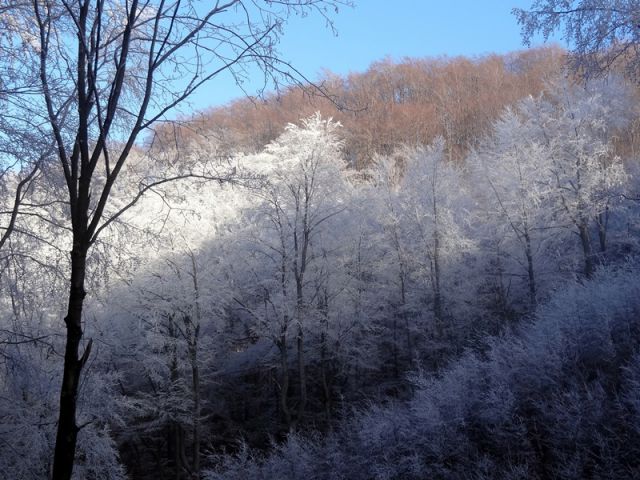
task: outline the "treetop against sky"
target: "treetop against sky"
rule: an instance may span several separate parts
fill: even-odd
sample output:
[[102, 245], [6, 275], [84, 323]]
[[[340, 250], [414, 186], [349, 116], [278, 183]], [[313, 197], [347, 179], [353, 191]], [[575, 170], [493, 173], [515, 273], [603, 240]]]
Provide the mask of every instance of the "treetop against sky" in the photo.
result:
[[[293, 17], [288, 20], [279, 48], [283, 58], [289, 61], [298, 71], [311, 80], [317, 80], [325, 71], [341, 74], [365, 70], [373, 62], [386, 58], [456, 56], [477, 56], [490, 53], [504, 53], [523, 48], [519, 26], [511, 12], [513, 8], [530, 8], [530, 0], [460, 0], [453, 2], [430, 0], [355, 0], [355, 8], [342, 7], [338, 15], [333, 17], [336, 33], [325, 27], [324, 19], [319, 16], [305, 18]], [[225, 103], [244, 94], [254, 95], [263, 84], [261, 73], [256, 70], [254, 78], [246, 80], [239, 88], [234, 78], [228, 72], [224, 72], [192, 98], [189, 107], [183, 107], [185, 114], [188, 108], [200, 109]], [[541, 44], [543, 39], [533, 40], [532, 47]], [[554, 37], [554, 41], [560, 41], [560, 37]]]

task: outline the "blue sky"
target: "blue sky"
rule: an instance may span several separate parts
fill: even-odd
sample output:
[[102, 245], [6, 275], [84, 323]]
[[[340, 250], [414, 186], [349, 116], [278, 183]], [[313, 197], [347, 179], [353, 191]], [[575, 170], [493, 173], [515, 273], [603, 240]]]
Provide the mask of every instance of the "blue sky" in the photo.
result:
[[[363, 71], [373, 62], [389, 56], [393, 58], [460, 55], [475, 56], [493, 52], [501, 53], [523, 49], [518, 25], [510, 10], [515, 7], [529, 8], [533, 0], [356, 0], [356, 8], [342, 8], [335, 18], [336, 36], [324, 25], [324, 20], [317, 16], [290, 19], [280, 46], [280, 54], [311, 80], [316, 80], [325, 69], [338, 74]], [[230, 75], [223, 75], [199, 91], [191, 101], [192, 107], [199, 109], [222, 104], [245, 94], [236, 86]], [[256, 93], [251, 84], [246, 84], [248, 94]]]

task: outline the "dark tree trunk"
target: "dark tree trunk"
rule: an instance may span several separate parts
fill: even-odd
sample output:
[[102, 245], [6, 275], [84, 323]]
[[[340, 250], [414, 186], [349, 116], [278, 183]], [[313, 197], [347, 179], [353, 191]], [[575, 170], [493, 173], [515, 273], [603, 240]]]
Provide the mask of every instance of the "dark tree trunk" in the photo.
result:
[[67, 480], [71, 478], [73, 469], [78, 430], [76, 423], [77, 395], [81, 371], [90, 350], [90, 342], [83, 356], [79, 359], [79, 348], [82, 337], [82, 314], [85, 295], [84, 283], [85, 279], [87, 248], [75, 244], [71, 254], [71, 281], [69, 295], [68, 312], [65, 321], [67, 333], [62, 384], [60, 397], [59, 418], [54, 456], [53, 480]]
[[583, 251], [584, 259], [584, 273], [587, 278], [592, 278], [594, 271], [594, 265], [592, 249], [591, 245], [591, 241], [586, 221], [582, 223], [578, 226], [579, 230], [579, 235], [581, 242]]
[[531, 239], [529, 233], [528, 228], [525, 223], [525, 231], [524, 235], [525, 243], [525, 252], [527, 260], [528, 280], [529, 291], [530, 299], [530, 306], [533, 310], [537, 303], [537, 297], [535, 277], [534, 269], [532, 248], [531, 243]]
[[199, 372], [199, 366], [197, 362], [197, 344], [190, 346], [190, 354], [192, 365], [192, 381], [194, 408], [193, 415], [193, 439], [192, 446], [193, 450], [192, 473], [192, 477], [197, 479], [200, 478], [200, 451], [201, 441], [200, 428], [201, 406], [201, 402], [199, 381], [200, 377]]
[[300, 386], [300, 395], [297, 413], [297, 425], [302, 423], [306, 408], [307, 396], [306, 371], [304, 357], [304, 339], [302, 327], [300, 324], [297, 337], [297, 352], [298, 374]]
[[607, 206], [604, 212], [597, 215], [598, 230], [599, 244], [601, 253], [605, 253], [607, 246], [607, 236], [609, 217], [609, 207]]
[[318, 309], [322, 315], [323, 325], [323, 330], [321, 334], [321, 340], [320, 362], [321, 372], [321, 383], [324, 403], [325, 419], [328, 426], [331, 418], [331, 391], [328, 368], [328, 357], [329, 317], [328, 310], [329, 296], [326, 288], [322, 289], [322, 294], [318, 303]]
[[277, 343], [280, 353], [281, 368], [280, 389], [280, 393], [279, 397], [280, 403], [280, 407], [287, 430], [291, 430], [292, 426], [292, 421], [291, 414], [288, 403], [289, 379], [288, 362], [288, 356], [286, 338], [286, 333], [283, 333]]
[[394, 370], [394, 374], [395, 378], [400, 378], [399, 354], [398, 349], [398, 325], [397, 327], [398, 319], [398, 315], [394, 313], [393, 318], [392, 329], [392, 341], [393, 339], [392, 348], [393, 362]]
[[324, 404], [325, 420], [329, 425], [331, 417], [331, 391], [328, 378], [327, 341], [324, 331], [321, 336], [321, 356], [320, 360], [321, 374], [321, 381]]

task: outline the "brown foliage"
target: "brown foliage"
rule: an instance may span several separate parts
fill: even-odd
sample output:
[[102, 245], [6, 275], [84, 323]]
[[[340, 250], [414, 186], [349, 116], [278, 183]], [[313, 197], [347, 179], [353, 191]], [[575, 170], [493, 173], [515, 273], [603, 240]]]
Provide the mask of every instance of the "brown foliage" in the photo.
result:
[[285, 125], [318, 111], [339, 121], [344, 125], [345, 153], [352, 166], [359, 168], [366, 166], [375, 153], [388, 154], [401, 144], [428, 144], [438, 135], [445, 137], [449, 159], [460, 159], [487, 130], [504, 107], [527, 95], [537, 95], [543, 90], [546, 79], [560, 70], [566, 53], [557, 47], [546, 47], [501, 55], [489, 55], [471, 59], [467, 57], [414, 59], [408, 58], [398, 61], [387, 59], [374, 63], [365, 73], [352, 73], [344, 77], [327, 74], [321, 83], [329, 98], [311, 94], [295, 87], [259, 100], [240, 99], [195, 115], [178, 126], [165, 126], [156, 132], [156, 139], [161, 143], [195, 144], [197, 135], [214, 137], [224, 152], [255, 152], [279, 135]]

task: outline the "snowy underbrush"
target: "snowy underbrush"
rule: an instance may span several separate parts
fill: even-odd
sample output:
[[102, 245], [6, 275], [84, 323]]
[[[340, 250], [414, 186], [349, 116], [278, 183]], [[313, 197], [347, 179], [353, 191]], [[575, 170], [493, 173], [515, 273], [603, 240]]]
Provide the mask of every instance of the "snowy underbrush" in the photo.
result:
[[264, 457], [245, 448], [235, 455], [215, 458], [218, 468], [207, 473], [207, 480], [230, 479], [497, 479], [611, 479], [640, 478], [640, 286], [638, 261], [617, 269], [601, 269], [591, 281], [573, 284], [556, 293], [548, 303], [538, 309], [536, 319], [516, 331], [494, 340], [486, 353], [466, 355], [437, 377], [414, 376], [415, 392], [411, 402], [373, 407], [356, 415], [323, 439], [292, 436]]
[[[59, 387], [62, 375], [61, 368], [51, 367], [36, 340], [31, 343], [25, 342], [7, 346], [3, 351], [3, 363], [0, 375], [0, 479], [35, 480], [51, 478], [51, 461], [53, 457], [57, 424]], [[104, 480], [123, 480], [127, 478], [124, 468], [120, 462], [117, 448], [108, 424], [118, 424], [112, 392], [115, 379], [111, 373], [91, 376], [92, 381], [84, 383], [80, 393], [82, 405], [78, 410], [78, 425], [81, 425], [73, 474], [73, 480], [97, 479]], [[53, 345], [48, 355], [53, 355]], [[89, 369], [95, 366], [89, 363]]]

